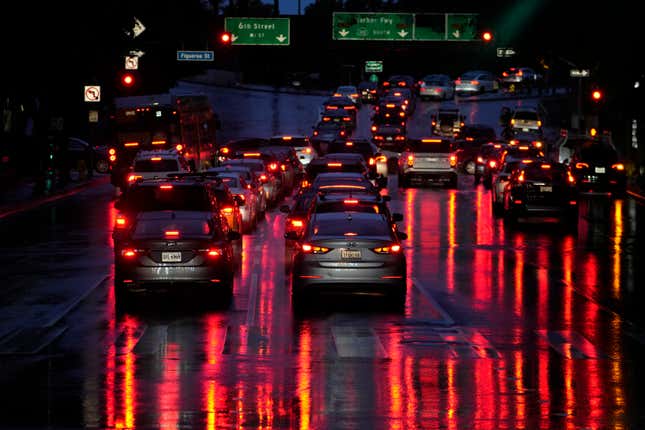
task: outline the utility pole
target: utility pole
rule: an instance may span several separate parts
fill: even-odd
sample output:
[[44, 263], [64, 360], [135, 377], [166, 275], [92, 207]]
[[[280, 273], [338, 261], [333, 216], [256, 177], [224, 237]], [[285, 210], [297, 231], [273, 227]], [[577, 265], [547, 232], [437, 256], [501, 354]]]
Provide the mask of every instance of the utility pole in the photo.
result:
[[273, 12], [274, 16], [278, 16], [280, 15], [279, 2], [280, 4], [279, 0], [274, 0], [274, 10]]

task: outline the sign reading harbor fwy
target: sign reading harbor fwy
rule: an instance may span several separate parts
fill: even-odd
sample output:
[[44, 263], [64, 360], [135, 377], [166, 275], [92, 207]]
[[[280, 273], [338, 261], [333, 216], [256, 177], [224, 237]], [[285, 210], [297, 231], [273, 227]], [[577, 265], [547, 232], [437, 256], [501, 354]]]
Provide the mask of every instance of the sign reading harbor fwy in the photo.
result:
[[269, 45], [288, 46], [290, 43], [290, 18], [284, 18], [226, 17], [225, 20], [225, 30], [231, 34], [232, 45]]

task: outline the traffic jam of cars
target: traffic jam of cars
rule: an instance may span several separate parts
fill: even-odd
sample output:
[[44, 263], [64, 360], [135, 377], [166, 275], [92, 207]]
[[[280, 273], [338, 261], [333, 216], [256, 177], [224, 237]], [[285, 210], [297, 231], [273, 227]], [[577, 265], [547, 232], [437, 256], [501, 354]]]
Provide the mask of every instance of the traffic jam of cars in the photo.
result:
[[[625, 191], [625, 170], [612, 143], [589, 136], [561, 136], [557, 141], [547, 142], [543, 133], [547, 114], [541, 106], [501, 110], [500, 123], [504, 131], [499, 138], [493, 125], [468, 123], [455, 98], [498, 91], [525, 78], [536, 80], [537, 76], [522, 68], [505, 71], [500, 79], [485, 71], [468, 71], [453, 81], [445, 74], [430, 74], [417, 81], [410, 75], [393, 75], [376, 86], [369, 82], [339, 86], [322, 104], [319, 118], [310, 135], [280, 135], [234, 139], [214, 147], [198, 169], [179, 147], [145, 149], [137, 147], [117, 184], [125, 184], [116, 205], [118, 212], [114, 226], [115, 291], [119, 302], [126, 304], [140, 293], [191, 288], [212, 295], [230, 298], [240, 239], [245, 234], [251, 234], [270, 209], [277, 208], [284, 214], [285, 253], [291, 276], [291, 294], [294, 307], [303, 307], [316, 294], [366, 294], [383, 296], [401, 308], [405, 302], [407, 276], [404, 250], [406, 235], [398, 225], [404, 216], [389, 211], [387, 189], [396, 177], [398, 189], [427, 185], [458, 190], [461, 176], [472, 176], [475, 187], [481, 184], [491, 193], [492, 214], [512, 226], [522, 219], [554, 217], [574, 228], [577, 224], [580, 192], [605, 192], [621, 196]], [[422, 136], [408, 136], [408, 126], [419, 101], [440, 100], [426, 120], [428, 133]], [[370, 137], [355, 136], [360, 110], [370, 111]], [[166, 141], [159, 137], [153, 144]]]

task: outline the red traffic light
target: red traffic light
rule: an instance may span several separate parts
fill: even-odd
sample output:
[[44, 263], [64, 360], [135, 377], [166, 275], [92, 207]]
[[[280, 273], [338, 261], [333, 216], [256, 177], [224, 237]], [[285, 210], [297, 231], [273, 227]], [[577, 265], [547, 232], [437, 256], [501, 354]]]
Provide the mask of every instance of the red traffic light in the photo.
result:
[[232, 36], [230, 32], [225, 32], [220, 35], [220, 41], [224, 44], [230, 44], [232, 41]]
[[488, 42], [492, 41], [493, 37], [493, 34], [489, 31], [484, 31], [481, 36], [483, 41]]
[[603, 95], [601, 91], [599, 90], [594, 90], [591, 95], [592, 99], [593, 100], [597, 102], [601, 100], [603, 97]]
[[133, 74], [128, 72], [124, 73], [121, 77], [121, 84], [126, 87], [131, 87], [135, 84], [136, 80]]

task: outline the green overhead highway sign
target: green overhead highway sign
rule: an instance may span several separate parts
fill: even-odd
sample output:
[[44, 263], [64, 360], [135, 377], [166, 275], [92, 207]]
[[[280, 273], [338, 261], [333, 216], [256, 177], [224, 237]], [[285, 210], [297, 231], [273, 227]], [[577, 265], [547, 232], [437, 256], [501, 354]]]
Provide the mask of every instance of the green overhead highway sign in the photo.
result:
[[402, 13], [365, 13], [337, 12], [333, 14], [332, 27], [333, 40], [359, 40], [374, 41], [378, 40], [401, 41], [478, 41], [478, 14], [456, 14], [448, 13], [426, 14]]
[[240, 17], [225, 17], [225, 30], [231, 34], [232, 45], [269, 45], [288, 46], [290, 43], [290, 22], [289, 18], [262, 18]]
[[336, 12], [333, 14], [332, 31], [334, 40], [412, 40], [413, 20], [413, 14], [407, 13], [352, 13]]
[[383, 61], [365, 61], [365, 65], [364, 69], [366, 73], [378, 73], [383, 72]]
[[446, 14], [446, 20], [447, 40], [458, 41], [471, 41], [477, 39], [478, 31], [477, 18], [477, 14]]

